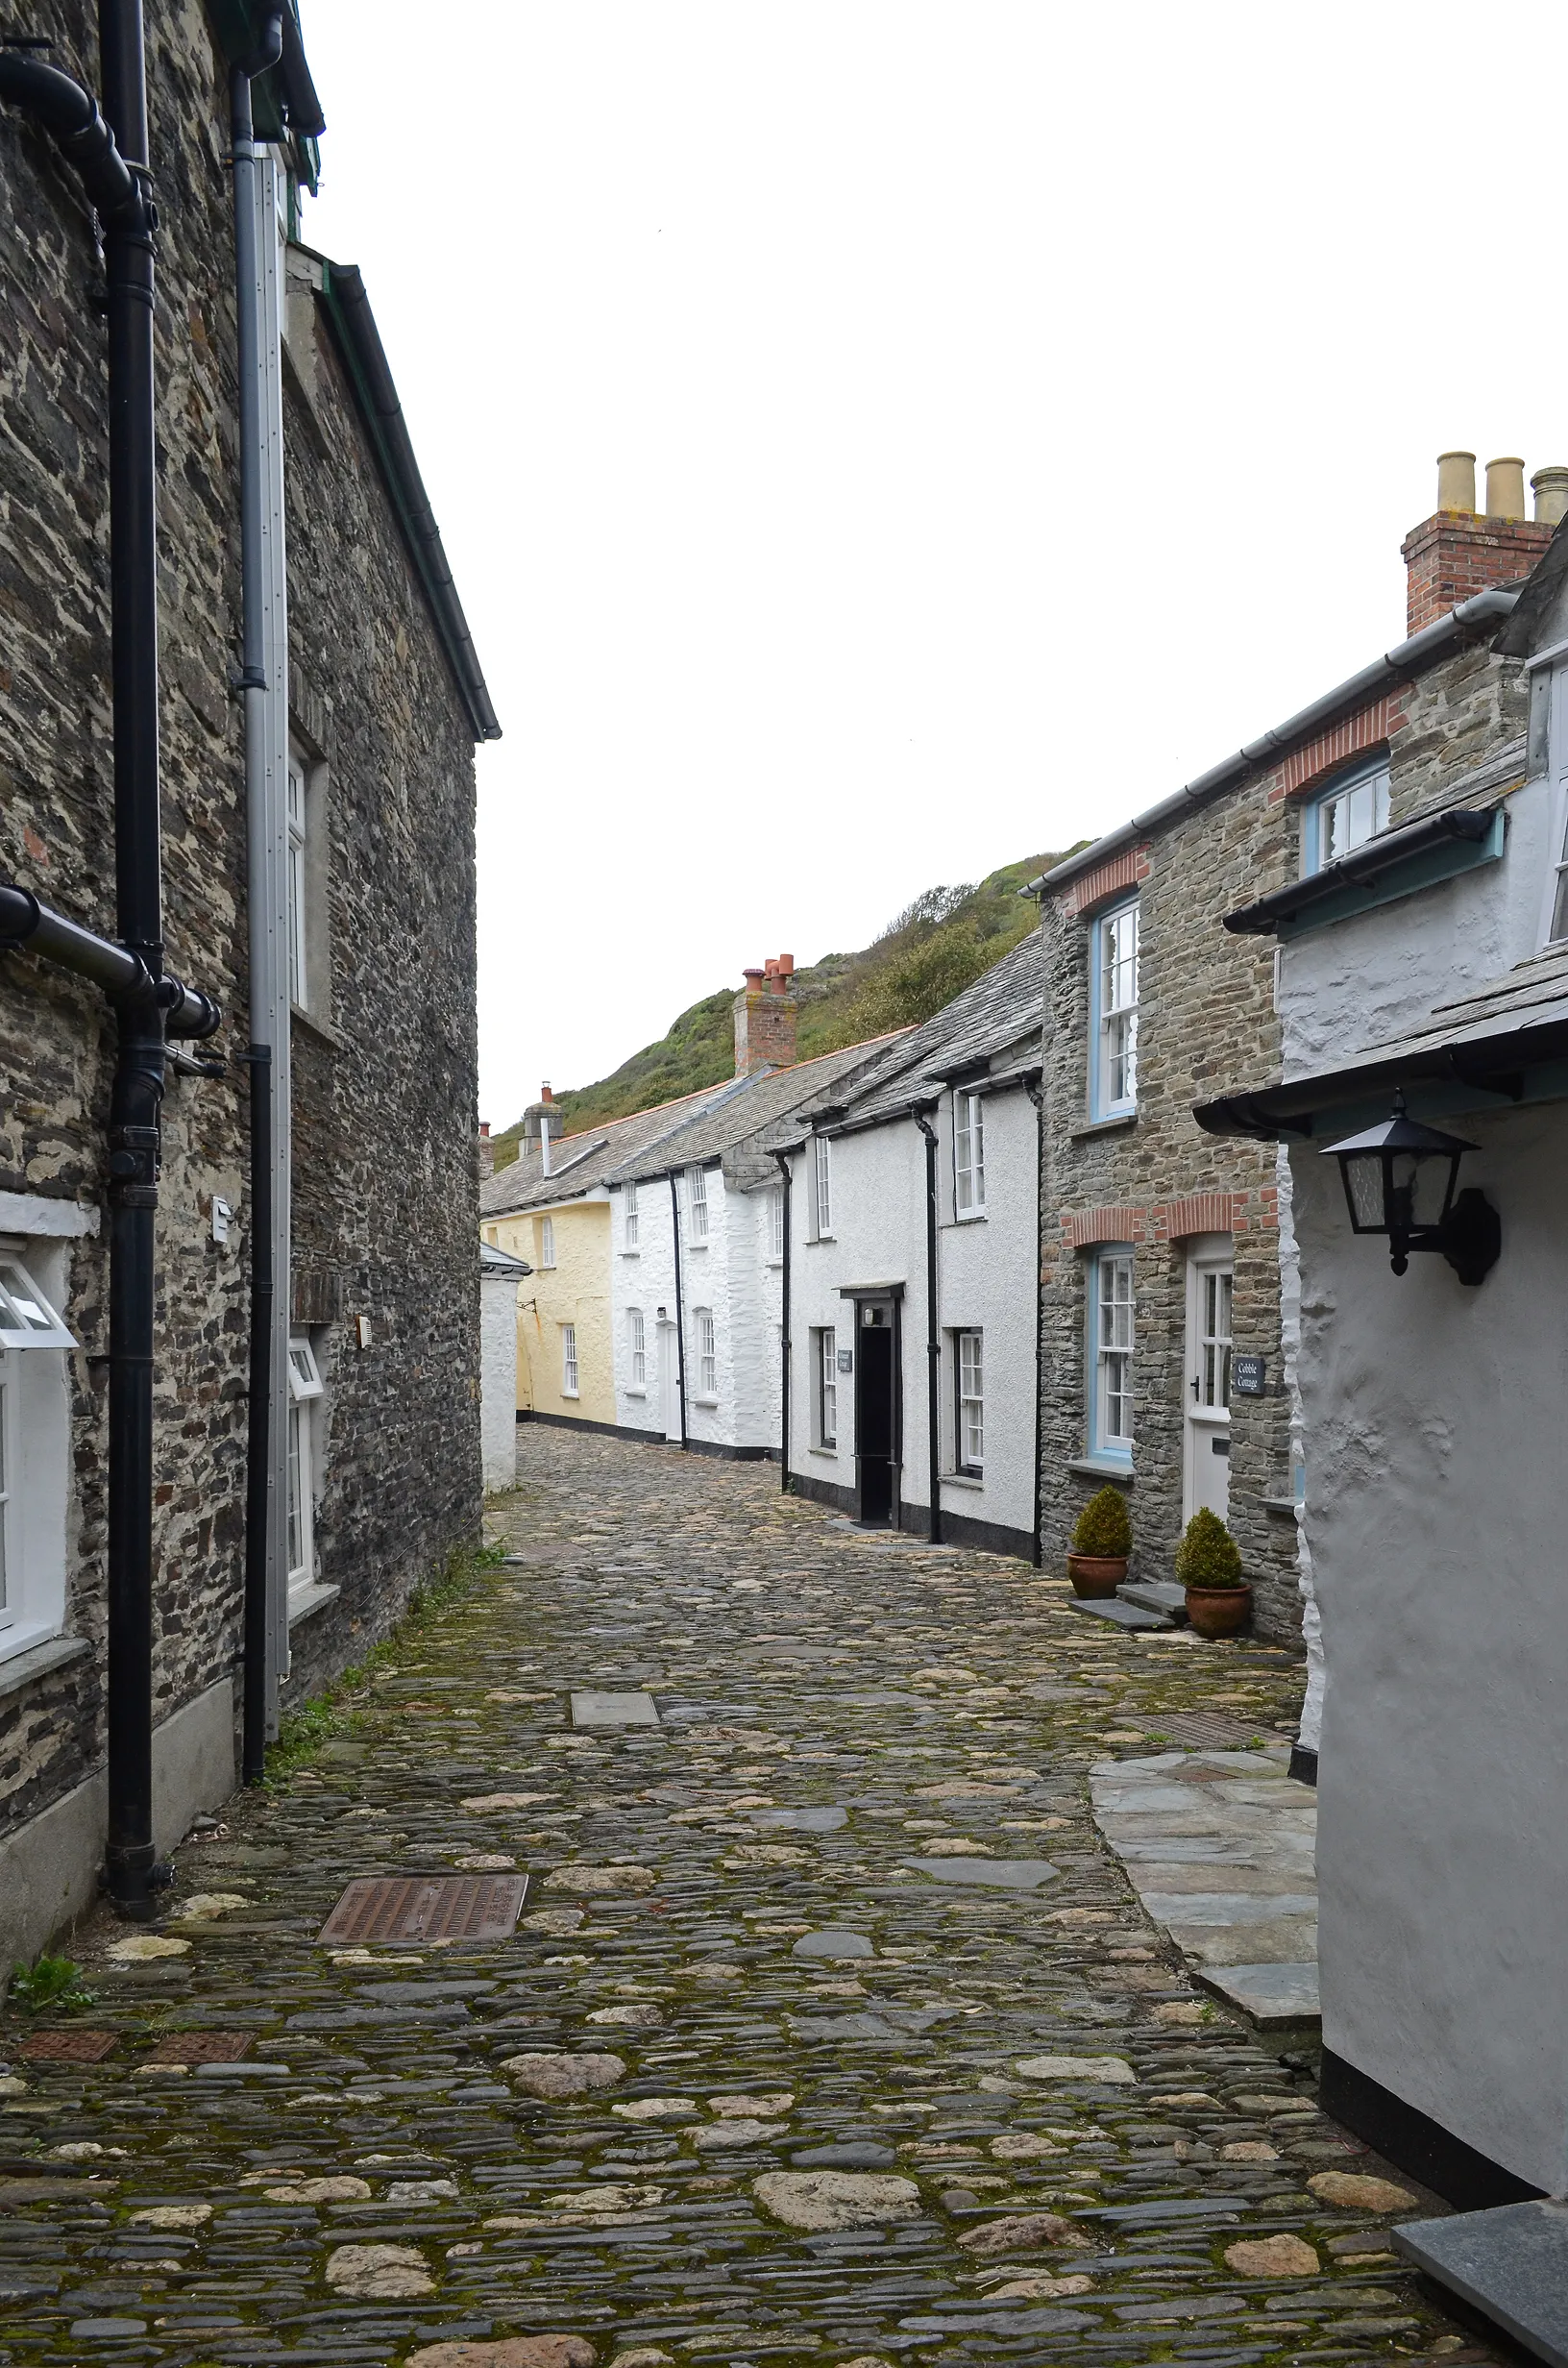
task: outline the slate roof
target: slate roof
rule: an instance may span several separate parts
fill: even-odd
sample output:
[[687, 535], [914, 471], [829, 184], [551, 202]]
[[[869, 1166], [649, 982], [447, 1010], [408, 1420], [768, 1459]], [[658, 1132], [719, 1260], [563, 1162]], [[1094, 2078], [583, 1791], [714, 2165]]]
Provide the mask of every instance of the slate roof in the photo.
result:
[[774, 1127], [762, 1148], [783, 1147], [801, 1139], [802, 1125], [822, 1109], [844, 1109], [843, 1126], [850, 1129], [902, 1118], [912, 1103], [938, 1099], [951, 1071], [969, 1063], [984, 1064], [992, 1076], [1016, 1074], [1041, 1067], [1044, 1008], [1042, 942], [1036, 928], [1015, 950], [925, 1024], [903, 1036], [845, 1092], [821, 1094], [796, 1113], [796, 1124]]
[[905, 1030], [775, 1070], [762, 1071], [722, 1086], [685, 1124], [635, 1147], [605, 1179], [612, 1185], [664, 1174], [674, 1168], [720, 1160], [727, 1182], [735, 1189], [750, 1189], [776, 1176], [776, 1170], [764, 1146], [762, 1138], [787, 1140], [792, 1130], [787, 1122], [804, 1102], [821, 1099], [879, 1058], [886, 1048], [904, 1043], [911, 1031]]
[[718, 1096], [732, 1090], [733, 1081], [726, 1082], [555, 1140], [551, 1144], [551, 1173], [543, 1174], [537, 1142], [524, 1146], [520, 1158], [480, 1182], [480, 1219], [489, 1220], [575, 1198], [605, 1182], [613, 1169], [639, 1149], [687, 1122]]

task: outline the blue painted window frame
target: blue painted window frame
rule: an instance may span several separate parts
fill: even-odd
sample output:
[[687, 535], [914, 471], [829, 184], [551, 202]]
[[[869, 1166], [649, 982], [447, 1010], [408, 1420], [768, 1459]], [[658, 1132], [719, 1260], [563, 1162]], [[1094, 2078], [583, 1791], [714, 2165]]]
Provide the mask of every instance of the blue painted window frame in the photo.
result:
[[1108, 1440], [1102, 1435], [1100, 1421], [1100, 1361], [1101, 1280], [1103, 1268], [1112, 1261], [1124, 1262], [1133, 1268], [1132, 1336], [1127, 1351], [1129, 1362], [1129, 1394], [1136, 1370], [1137, 1344], [1137, 1268], [1134, 1245], [1119, 1241], [1094, 1248], [1086, 1264], [1086, 1317], [1085, 1327], [1087, 1415], [1086, 1435], [1089, 1454], [1094, 1461], [1121, 1469], [1131, 1470], [1136, 1440]]
[[[1132, 1095], [1114, 1100], [1106, 1098], [1103, 1047], [1103, 984], [1105, 934], [1109, 926], [1130, 912], [1139, 917], [1139, 947], [1136, 957], [1139, 996], [1141, 960], [1140, 898], [1136, 894], [1117, 901], [1093, 917], [1090, 929], [1090, 1037], [1089, 1057], [1090, 1111], [1091, 1122], [1137, 1114], [1135, 1048], [1135, 1085]], [[1139, 999], [1134, 996], [1135, 1031]]]
[[[1302, 802], [1302, 877], [1316, 874], [1324, 865], [1322, 823], [1325, 808], [1361, 783], [1381, 775], [1386, 782], [1389, 772], [1389, 757], [1386, 752], [1344, 769]], [[1385, 789], [1381, 822], [1376, 822], [1371, 837], [1388, 826], [1387, 797]]]

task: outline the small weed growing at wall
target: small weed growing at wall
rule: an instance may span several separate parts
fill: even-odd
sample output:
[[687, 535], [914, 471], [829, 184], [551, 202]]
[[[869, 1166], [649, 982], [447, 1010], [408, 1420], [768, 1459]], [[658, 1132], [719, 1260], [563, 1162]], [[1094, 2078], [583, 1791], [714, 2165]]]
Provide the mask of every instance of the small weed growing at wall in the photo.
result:
[[503, 1563], [503, 1549], [498, 1545], [460, 1545], [452, 1549], [443, 1565], [417, 1585], [391, 1634], [319, 1693], [283, 1716], [278, 1739], [267, 1747], [264, 1786], [270, 1789], [283, 1786], [298, 1769], [309, 1764], [327, 1743], [355, 1730], [357, 1705], [363, 1699], [374, 1677], [414, 1643], [420, 1631], [471, 1595]]
[[1124, 1494], [1109, 1483], [1085, 1504], [1077, 1518], [1072, 1539], [1072, 1552], [1089, 1557], [1122, 1558], [1131, 1554], [1132, 1527]]
[[1244, 1585], [1239, 1548], [1225, 1525], [1210, 1508], [1200, 1508], [1188, 1522], [1175, 1557], [1175, 1576], [1179, 1584], [1197, 1589], [1233, 1589]]
[[50, 2008], [66, 2013], [84, 2010], [95, 2004], [97, 1993], [81, 1983], [77, 1963], [66, 1958], [40, 1955], [31, 1968], [18, 1961], [13, 1966], [10, 1987], [10, 2002], [34, 2014]]

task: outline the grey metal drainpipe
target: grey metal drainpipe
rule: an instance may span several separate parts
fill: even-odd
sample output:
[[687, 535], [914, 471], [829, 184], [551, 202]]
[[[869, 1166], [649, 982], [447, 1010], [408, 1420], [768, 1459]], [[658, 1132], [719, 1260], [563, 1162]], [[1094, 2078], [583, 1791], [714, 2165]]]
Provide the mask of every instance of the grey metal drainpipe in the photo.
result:
[[926, 1253], [927, 1278], [927, 1374], [929, 1539], [932, 1543], [942, 1542], [941, 1477], [940, 1340], [938, 1290], [938, 1235], [937, 1167], [938, 1138], [927, 1115], [916, 1108], [911, 1114], [925, 1142]]
[[1037, 1248], [1035, 1298], [1037, 1361], [1034, 1381], [1032, 1561], [1034, 1567], [1042, 1566], [1041, 1521], [1041, 1394], [1043, 1367], [1041, 1333], [1043, 1320], [1042, 1271], [1044, 1220], [1043, 1164], [1044, 1135], [1044, 1100], [1042, 1080], [1024, 1079], [1025, 1089], [1037, 1112]]
[[775, 1150], [772, 1155], [781, 1174], [783, 1197], [783, 1240], [781, 1284], [781, 1493], [792, 1493], [790, 1457], [791, 1429], [792, 1314], [792, 1233], [793, 1168], [790, 1153]]
[[669, 1174], [672, 1208], [677, 1367], [677, 1386], [680, 1426], [680, 1442], [683, 1452], [688, 1449], [688, 1427], [684, 1362], [683, 1300], [680, 1245], [680, 1211], [677, 1174], [674, 1170]]

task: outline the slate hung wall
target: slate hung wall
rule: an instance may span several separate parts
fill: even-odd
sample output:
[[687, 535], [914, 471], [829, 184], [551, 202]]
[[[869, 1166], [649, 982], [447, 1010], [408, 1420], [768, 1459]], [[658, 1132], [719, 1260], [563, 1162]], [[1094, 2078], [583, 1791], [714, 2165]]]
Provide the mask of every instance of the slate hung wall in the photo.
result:
[[[313, 287], [314, 259], [295, 251], [284, 375], [295, 728], [318, 802], [309, 910], [320, 1000], [295, 1021], [295, 1320], [314, 1341], [327, 1386], [318, 1419], [317, 1578], [336, 1593], [295, 1634], [294, 1695], [358, 1654], [389, 1625], [419, 1578], [477, 1530], [479, 1501], [472, 731]], [[72, 177], [25, 119], [0, 115], [0, 873], [104, 934], [114, 933], [105, 342], [90, 219]], [[233, 1056], [247, 1042], [245, 820], [240, 704], [231, 690], [239, 622], [235, 348], [226, 62], [200, 8], [151, 10], [146, 26], [152, 152], [160, 211], [157, 325], [164, 922], [170, 968], [220, 999], [227, 1019], [213, 1048]], [[62, 1356], [71, 1434], [61, 1507], [65, 1597], [53, 1636], [9, 1664], [0, 1627], [0, 1853], [93, 1777], [103, 1759], [107, 1327], [104, 1134], [115, 1029], [99, 996], [24, 953], [0, 956], [0, 1232], [49, 1270], [77, 1346]], [[218, 1079], [171, 1078], [164, 1112], [157, 1257], [155, 1718], [183, 1714], [187, 1806], [230, 1770], [238, 1670], [247, 1413], [249, 1212], [246, 1072], [235, 1060]], [[97, 86], [96, 12], [42, 0], [26, 20], [65, 72]], [[214, 1196], [234, 1212], [226, 1243], [212, 1240]]]

